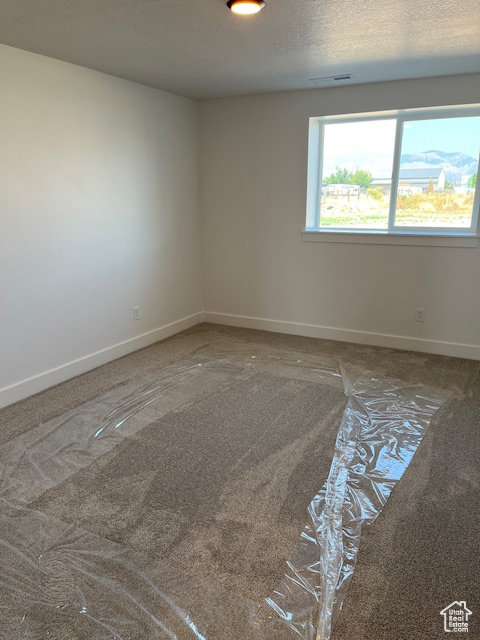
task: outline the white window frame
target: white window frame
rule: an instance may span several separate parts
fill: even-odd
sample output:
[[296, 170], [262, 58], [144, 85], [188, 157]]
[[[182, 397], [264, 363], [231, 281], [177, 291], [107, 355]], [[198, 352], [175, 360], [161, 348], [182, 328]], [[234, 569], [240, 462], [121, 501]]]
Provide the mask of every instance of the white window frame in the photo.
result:
[[[307, 206], [306, 224], [303, 234], [303, 239], [308, 241], [347, 242], [363, 242], [367, 243], [384, 242], [390, 244], [420, 244], [446, 246], [478, 246], [479, 230], [480, 186], [477, 180], [470, 228], [460, 227], [411, 227], [395, 225], [395, 217], [403, 127], [404, 122], [412, 121], [474, 116], [480, 116], [480, 105], [469, 105], [413, 109], [333, 116], [321, 116], [309, 119]], [[320, 227], [321, 205], [322, 172], [324, 129], [325, 124], [360, 122], [385, 119], [396, 120], [396, 128], [388, 221], [388, 227], [384, 229]], [[480, 173], [480, 158], [476, 174]]]

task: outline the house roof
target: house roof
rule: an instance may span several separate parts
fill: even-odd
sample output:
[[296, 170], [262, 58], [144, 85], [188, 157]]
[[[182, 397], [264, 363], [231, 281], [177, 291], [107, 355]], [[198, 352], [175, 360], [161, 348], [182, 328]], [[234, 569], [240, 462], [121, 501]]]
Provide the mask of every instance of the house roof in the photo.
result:
[[[423, 180], [427, 181], [431, 179], [436, 180], [439, 178], [444, 168], [407, 168], [405, 169], [400, 169], [399, 174], [399, 180]], [[373, 180], [374, 183], [379, 181], [386, 182], [391, 182], [391, 175], [383, 174], [385, 175], [376, 176]]]
[[421, 178], [426, 179], [438, 179], [442, 172], [444, 168], [408, 168], [404, 169], [400, 169], [399, 175], [399, 179], [417, 179]]

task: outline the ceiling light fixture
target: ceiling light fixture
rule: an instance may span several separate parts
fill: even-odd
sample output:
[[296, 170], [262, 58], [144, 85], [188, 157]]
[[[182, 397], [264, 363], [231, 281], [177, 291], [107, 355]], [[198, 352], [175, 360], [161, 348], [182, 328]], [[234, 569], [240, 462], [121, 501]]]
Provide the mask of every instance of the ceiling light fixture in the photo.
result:
[[226, 4], [231, 10], [233, 12], [240, 15], [250, 15], [258, 13], [265, 6], [265, 2], [262, 0], [231, 0]]

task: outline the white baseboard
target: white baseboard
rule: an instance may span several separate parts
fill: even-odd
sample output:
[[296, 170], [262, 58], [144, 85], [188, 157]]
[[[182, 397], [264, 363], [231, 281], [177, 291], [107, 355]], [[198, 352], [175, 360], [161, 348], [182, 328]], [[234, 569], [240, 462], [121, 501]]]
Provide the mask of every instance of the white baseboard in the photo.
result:
[[360, 331], [298, 323], [212, 312], [205, 312], [203, 321], [212, 323], [303, 336], [375, 346], [414, 351], [425, 353], [480, 360], [480, 346], [393, 335]]
[[0, 389], [0, 408], [4, 407], [81, 374], [159, 341], [169, 337], [179, 332], [203, 322], [204, 318], [203, 311], [141, 335], [101, 350], [24, 380], [4, 388]]
[[281, 333], [340, 341], [464, 358], [476, 360], [480, 360], [480, 346], [359, 331], [299, 323], [212, 312], [200, 312], [136, 337], [117, 344], [14, 384], [0, 389], [0, 408], [6, 406], [128, 354], [143, 348], [202, 322], [262, 330]]

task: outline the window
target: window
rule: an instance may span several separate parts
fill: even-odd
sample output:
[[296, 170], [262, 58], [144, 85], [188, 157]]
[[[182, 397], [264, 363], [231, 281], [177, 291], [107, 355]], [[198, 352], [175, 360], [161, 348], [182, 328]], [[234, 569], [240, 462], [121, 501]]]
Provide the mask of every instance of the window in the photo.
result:
[[477, 184], [480, 143], [480, 108], [476, 106], [413, 110], [352, 116], [310, 118], [309, 165], [306, 231], [387, 235], [438, 236], [476, 236], [480, 196]]

